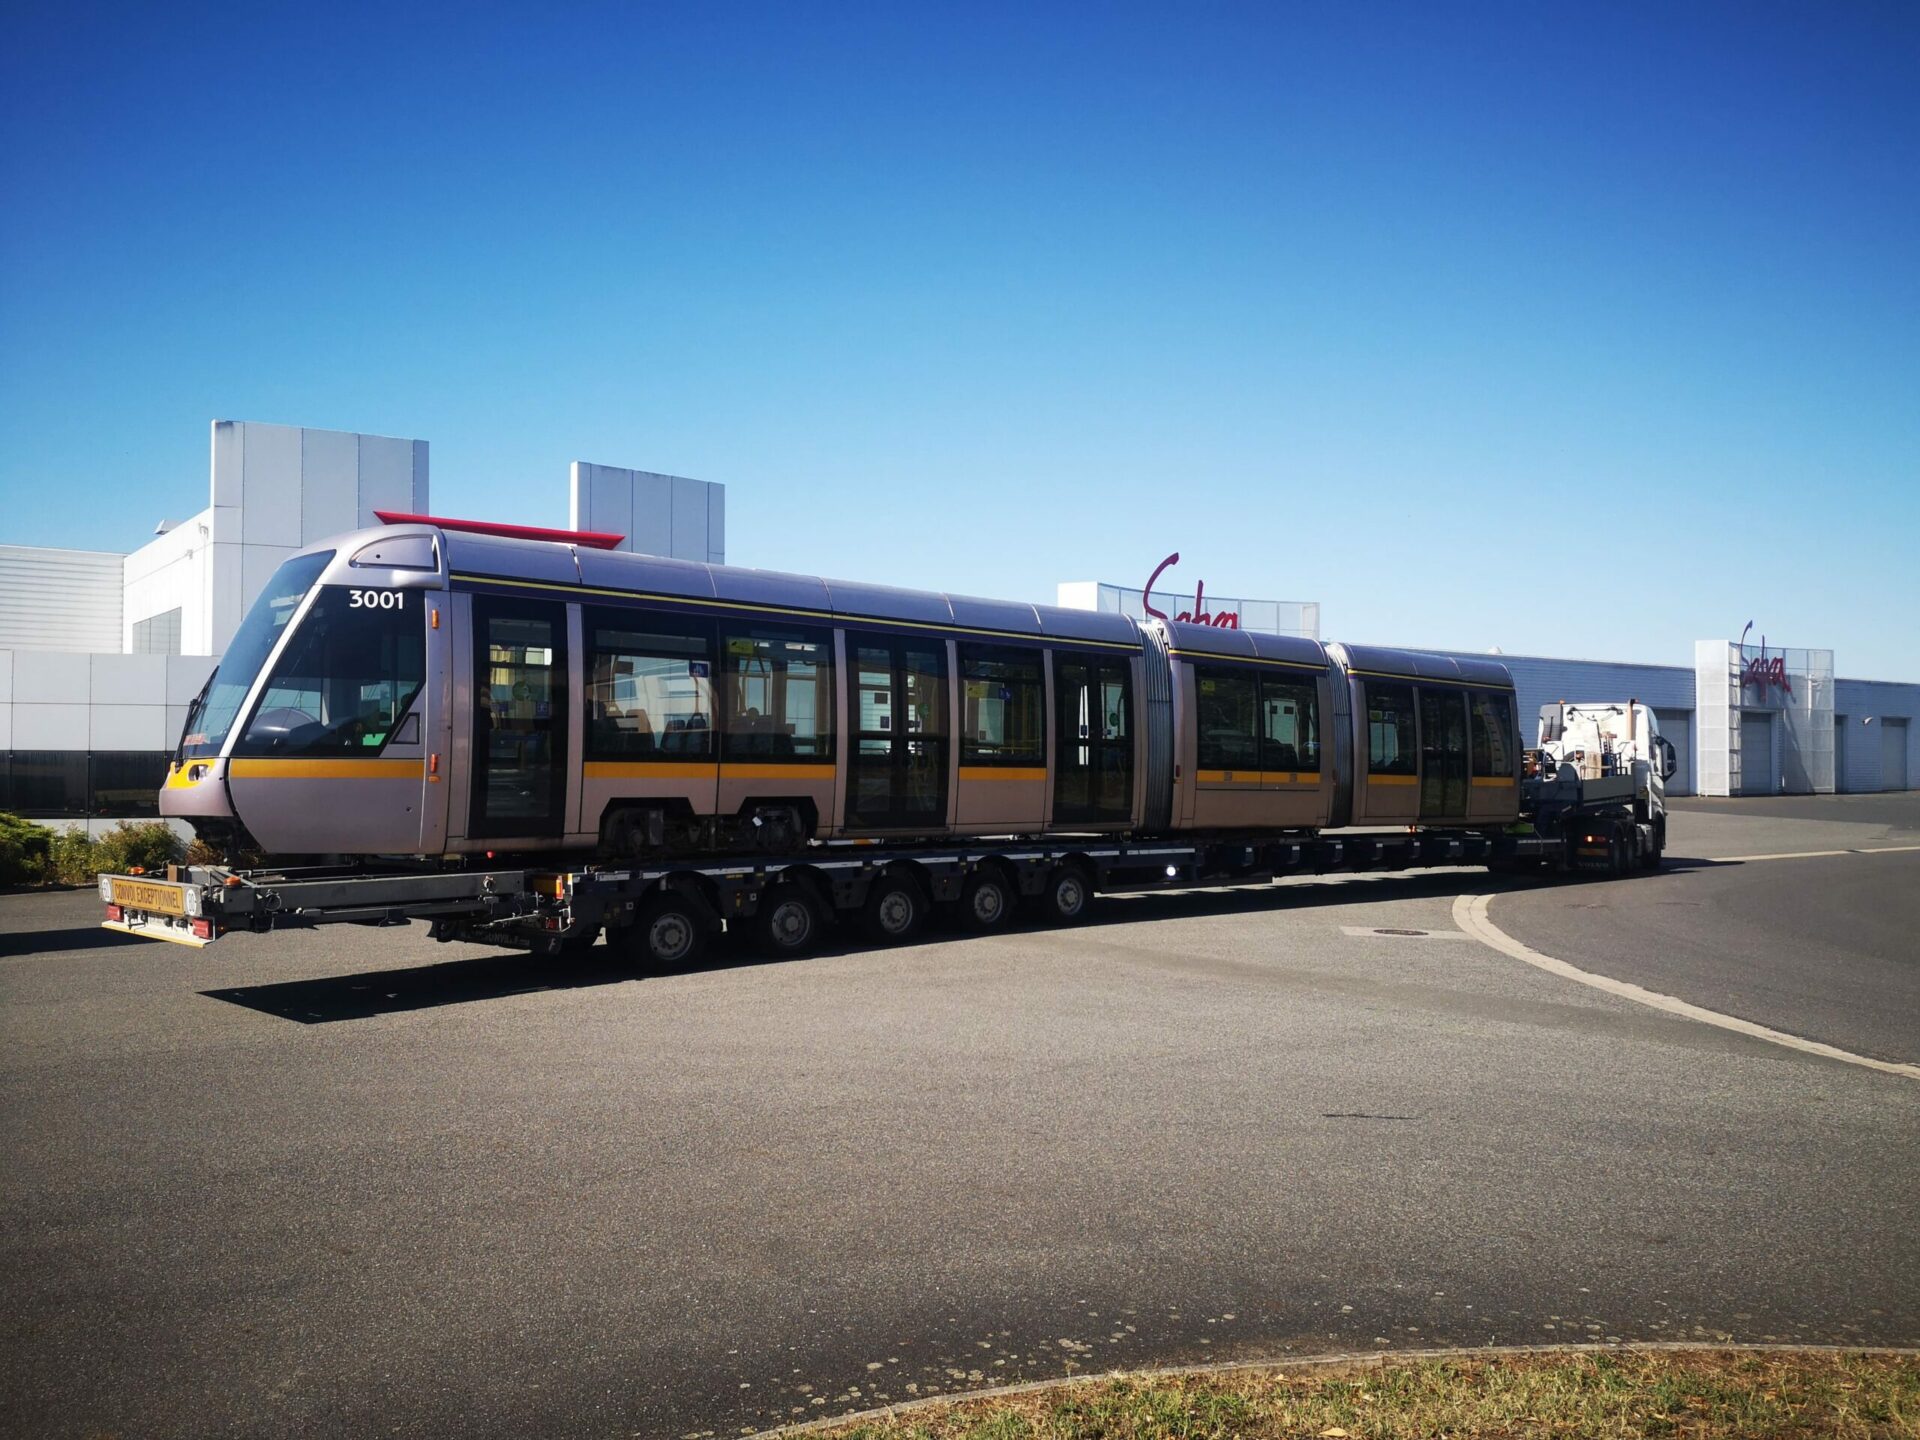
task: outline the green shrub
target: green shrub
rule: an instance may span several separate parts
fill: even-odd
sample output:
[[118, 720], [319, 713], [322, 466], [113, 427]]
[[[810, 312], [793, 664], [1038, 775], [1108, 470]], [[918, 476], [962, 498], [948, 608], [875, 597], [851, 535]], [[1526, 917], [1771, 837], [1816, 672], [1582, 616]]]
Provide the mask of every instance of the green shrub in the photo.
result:
[[46, 879], [49, 883], [71, 885], [87, 885], [92, 883], [97, 872], [93, 863], [96, 846], [83, 825], [72, 825], [52, 837]]
[[43, 883], [47, 873], [53, 836], [51, 831], [7, 812], [0, 812], [0, 885], [22, 885]]
[[169, 825], [160, 821], [136, 822], [122, 821], [94, 842], [92, 861], [93, 872], [127, 873], [137, 867], [148, 873], [163, 873], [167, 865], [180, 862], [185, 849], [179, 837]]

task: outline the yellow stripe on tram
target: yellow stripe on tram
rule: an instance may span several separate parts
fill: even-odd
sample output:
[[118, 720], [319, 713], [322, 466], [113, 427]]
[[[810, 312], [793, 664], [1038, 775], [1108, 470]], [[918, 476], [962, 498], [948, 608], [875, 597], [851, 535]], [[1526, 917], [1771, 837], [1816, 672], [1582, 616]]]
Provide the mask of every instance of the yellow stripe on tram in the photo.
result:
[[1241, 770], [1203, 770], [1195, 771], [1195, 780], [1200, 783], [1224, 783], [1254, 785], [1319, 785], [1321, 778], [1318, 772]]
[[1406, 775], [1388, 775], [1370, 774], [1365, 777], [1366, 782], [1373, 785], [1394, 786], [1416, 786], [1419, 782], [1418, 777]]
[[720, 766], [720, 780], [762, 779], [833, 780], [837, 774], [837, 766], [818, 763], [743, 763], [729, 762]]
[[351, 778], [407, 779], [424, 777], [425, 763], [420, 759], [368, 758], [350, 759], [294, 758], [239, 758], [229, 761], [228, 773], [230, 778], [284, 779]]
[[644, 762], [588, 761], [584, 767], [585, 778], [592, 780], [601, 779], [715, 780], [719, 768], [715, 762]]
[[1503, 788], [1510, 787], [1517, 783], [1513, 777], [1473, 777], [1472, 784], [1475, 788]]
[[993, 781], [1022, 781], [1026, 782], [1045, 781], [1048, 773], [1044, 767], [960, 766], [959, 778], [966, 782]]

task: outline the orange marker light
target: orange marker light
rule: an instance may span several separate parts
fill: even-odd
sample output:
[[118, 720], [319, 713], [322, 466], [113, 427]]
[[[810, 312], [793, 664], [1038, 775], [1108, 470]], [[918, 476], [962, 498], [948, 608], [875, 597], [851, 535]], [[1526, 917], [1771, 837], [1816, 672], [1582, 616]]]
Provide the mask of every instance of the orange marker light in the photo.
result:
[[430, 628], [435, 629], [439, 629], [439, 610], [436, 608], [430, 610]]

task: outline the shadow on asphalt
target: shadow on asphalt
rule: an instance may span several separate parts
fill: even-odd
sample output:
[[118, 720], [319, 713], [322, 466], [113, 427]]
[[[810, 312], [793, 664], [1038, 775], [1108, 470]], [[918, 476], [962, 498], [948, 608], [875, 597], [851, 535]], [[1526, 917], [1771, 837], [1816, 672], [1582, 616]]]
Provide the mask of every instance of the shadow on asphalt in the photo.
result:
[[0, 957], [76, 951], [166, 942], [151, 942], [120, 932], [94, 925], [80, 928], [0, 933]]
[[[404, 968], [202, 991], [205, 996], [302, 1024], [325, 1024], [548, 991], [637, 982], [647, 977], [603, 944], [581, 958], [535, 959], [516, 951]], [[1313, 910], [1423, 898], [1449, 898], [1462, 892], [1511, 894], [1557, 884], [1602, 883], [1601, 876], [1552, 881], [1453, 872], [1429, 875], [1345, 876], [1342, 883], [1137, 893], [1100, 897], [1076, 930], [1162, 919], [1201, 918], [1272, 911]], [[708, 973], [790, 962], [760, 953], [743, 940], [725, 939], [711, 948], [703, 964], [667, 974]], [[806, 959], [875, 950], [851, 932], [837, 932]], [[916, 944], [962, 944], [983, 938], [935, 925]], [[1711, 866], [1715, 861], [1669, 861], [1674, 871]], [[1037, 933], [1045, 928], [1025, 923], [1013, 931]]]

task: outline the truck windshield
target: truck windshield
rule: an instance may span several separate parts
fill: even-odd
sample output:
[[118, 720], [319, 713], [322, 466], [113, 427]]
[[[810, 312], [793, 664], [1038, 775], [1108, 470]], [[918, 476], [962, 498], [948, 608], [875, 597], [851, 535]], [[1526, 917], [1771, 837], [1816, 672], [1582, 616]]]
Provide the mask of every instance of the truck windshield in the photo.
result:
[[374, 588], [323, 587], [272, 668], [264, 693], [233, 753], [246, 756], [373, 755], [382, 749], [416, 698], [425, 677], [424, 591]]
[[179, 758], [209, 757], [220, 753], [248, 692], [305, 596], [335, 552], [326, 551], [294, 557], [280, 566], [247, 612], [205, 688], [190, 709], [182, 735]]

